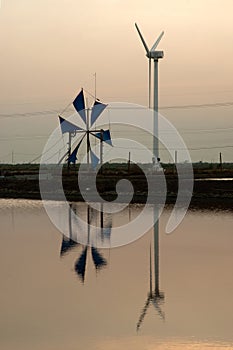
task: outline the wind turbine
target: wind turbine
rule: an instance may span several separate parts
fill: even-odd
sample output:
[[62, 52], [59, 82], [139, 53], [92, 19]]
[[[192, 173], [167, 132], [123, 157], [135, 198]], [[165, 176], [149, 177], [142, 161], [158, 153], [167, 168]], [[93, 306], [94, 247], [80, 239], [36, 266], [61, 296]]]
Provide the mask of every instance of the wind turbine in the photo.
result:
[[146, 51], [146, 56], [148, 57], [149, 61], [149, 108], [151, 108], [151, 61], [153, 58], [154, 64], [154, 107], [153, 105], [154, 113], [154, 120], [153, 131], [154, 135], [153, 142], [153, 155], [155, 159], [155, 160], [159, 161], [158, 142], [158, 60], [163, 58], [164, 56], [164, 52], [162, 51], [157, 51], [155, 50], [157, 47], [164, 33], [164, 31], [161, 32], [161, 33], [153, 45], [149, 51], [149, 49], [147, 45], [137, 24], [135, 22], [135, 26]]

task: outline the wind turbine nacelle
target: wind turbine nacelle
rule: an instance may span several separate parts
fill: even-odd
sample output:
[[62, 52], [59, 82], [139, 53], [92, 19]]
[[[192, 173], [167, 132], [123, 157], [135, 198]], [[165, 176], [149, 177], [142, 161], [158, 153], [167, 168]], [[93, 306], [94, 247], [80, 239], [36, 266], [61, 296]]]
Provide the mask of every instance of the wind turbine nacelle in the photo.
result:
[[162, 51], [152, 51], [151, 53], [150, 51], [148, 55], [147, 53], [147, 57], [152, 59], [156, 60], [160, 59], [164, 57], [164, 52]]

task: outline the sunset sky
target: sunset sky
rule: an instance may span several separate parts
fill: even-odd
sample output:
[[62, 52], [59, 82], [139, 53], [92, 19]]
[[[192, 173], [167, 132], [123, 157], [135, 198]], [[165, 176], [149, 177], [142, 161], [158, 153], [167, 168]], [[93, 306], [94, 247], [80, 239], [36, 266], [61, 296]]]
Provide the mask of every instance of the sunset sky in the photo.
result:
[[[150, 47], [163, 29], [165, 32], [158, 49], [164, 50], [164, 58], [159, 63], [159, 107], [209, 104], [213, 107], [161, 109], [161, 113], [170, 120], [181, 133], [188, 147], [204, 149], [191, 151], [191, 156], [194, 161], [202, 160], [217, 161], [219, 152], [222, 152], [224, 161], [232, 161], [233, 141], [233, 60], [233, 24], [232, 20], [233, 6], [232, 0], [165, 0], [161, 1], [115, 0], [82, 1], [78, 0], [2, 0], [0, 12], [0, 45], [1, 49], [0, 70], [0, 121], [1, 125], [0, 138], [0, 162], [10, 162], [12, 150], [15, 162], [29, 161], [41, 153], [44, 144], [51, 131], [59, 124], [55, 113], [43, 114], [49, 110], [61, 111], [74, 99], [81, 86], [94, 94], [94, 73], [97, 73], [97, 95], [103, 102], [129, 102], [147, 106], [147, 94], [148, 64], [145, 53], [134, 26], [137, 21]], [[17, 114], [43, 112], [40, 116], [21, 116]], [[217, 106], [213, 104], [231, 102], [231, 106]]]

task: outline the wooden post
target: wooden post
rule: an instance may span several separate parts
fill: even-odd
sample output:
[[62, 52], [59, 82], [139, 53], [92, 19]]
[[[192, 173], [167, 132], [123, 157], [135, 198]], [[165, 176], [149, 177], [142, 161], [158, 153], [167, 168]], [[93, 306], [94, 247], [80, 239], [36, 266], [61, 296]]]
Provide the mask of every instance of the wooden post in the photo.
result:
[[175, 158], [174, 165], [173, 172], [175, 175], [176, 170], [177, 160], [177, 150], [175, 150]]
[[222, 163], [222, 154], [220, 151], [219, 158], [220, 162], [220, 166], [221, 172], [223, 170]]
[[129, 152], [128, 166], [128, 174], [130, 174], [130, 170], [131, 156], [131, 152]]

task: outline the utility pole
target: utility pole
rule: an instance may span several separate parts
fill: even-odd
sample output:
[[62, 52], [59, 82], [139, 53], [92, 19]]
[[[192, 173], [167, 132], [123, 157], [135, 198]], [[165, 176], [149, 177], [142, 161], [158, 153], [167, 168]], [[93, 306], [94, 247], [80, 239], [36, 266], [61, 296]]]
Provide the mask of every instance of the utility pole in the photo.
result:
[[12, 159], [12, 164], [14, 164], [14, 151], [12, 149], [11, 159], [12, 157], [11, 161]]
[[175, 150], [175, 156], [174, 167], [173, 172], [175, 173], [176, 172], [177, 160], [178, 160], [177, 157], [177, 150]]
[[128, 165], [128, 174], [130, 174], [130, 168], [131, 156], [131, 152], [129, 152]]
[[220, 162], [220, 166], [221, 172], [223, 170], [222, 163], [222, 154], [220, 151], [219, 158]]

